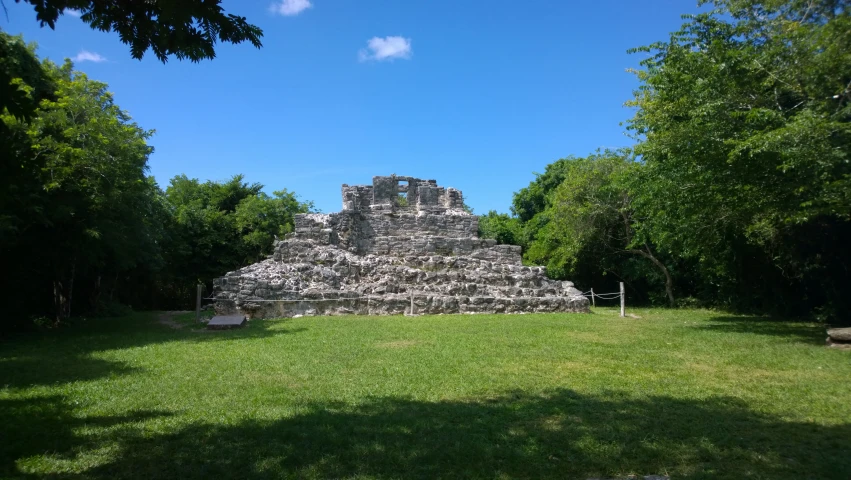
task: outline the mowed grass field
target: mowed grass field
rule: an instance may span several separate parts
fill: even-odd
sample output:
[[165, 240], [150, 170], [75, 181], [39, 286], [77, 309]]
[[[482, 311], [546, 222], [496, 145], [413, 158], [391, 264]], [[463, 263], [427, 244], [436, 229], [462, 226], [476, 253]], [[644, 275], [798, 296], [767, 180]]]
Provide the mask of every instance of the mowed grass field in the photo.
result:
[[409, 317], [321, 317], [251, 322], [246, 329], [211, 333], [196, 331], [186, 317], [181, 330], [163, 326], [154, 313], [90, 321], [59, 331], [0, 340], [0, 478], [582, 478], [656, 474], [679, 478], [851, 479], [851, 352], [824, 348], [824, 328], [814, 324], [781, 322], [700, 310], [634, 310], [641, 318], [619, 318], [615, 310], [597, 309], [594, 314], [468, 315]]

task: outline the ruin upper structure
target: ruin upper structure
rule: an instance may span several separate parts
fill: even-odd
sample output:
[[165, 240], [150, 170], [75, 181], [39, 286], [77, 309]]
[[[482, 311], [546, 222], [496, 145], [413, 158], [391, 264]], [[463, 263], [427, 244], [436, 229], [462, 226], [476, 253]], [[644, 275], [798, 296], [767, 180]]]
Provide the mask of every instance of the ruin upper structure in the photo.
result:
[[478, 238], [478, 218], [464, 210], [462, 191], [438, 186], [436, 181], [392, 175], [374, 177], [372, 185], [342, 186], [342, 212], [328, 214], [300, 214], [295, 216], [295, 231], [274, 244], [274, 254], [266, 260], [227, 274], [214, 282], [214, 296], [218, 313], [243, 313], [253, 318], [289, 317], [299, 315], [484, 313], [589, 312], [589, 302], [571, 282], [550, 280], [544, 267], [522, 266], [520, 246], [496, 244], [495, 240]]

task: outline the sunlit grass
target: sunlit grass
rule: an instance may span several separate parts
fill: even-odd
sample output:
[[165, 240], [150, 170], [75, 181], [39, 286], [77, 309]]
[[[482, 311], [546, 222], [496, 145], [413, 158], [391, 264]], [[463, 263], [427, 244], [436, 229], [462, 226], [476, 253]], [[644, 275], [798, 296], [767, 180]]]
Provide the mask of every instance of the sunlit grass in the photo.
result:
[[155, 314], [94, 321], [62, 331], [10, 339], [0, 344], [0, 477], [78, 476], [85, 478], [335, 477], [580, 478], [634, 474], [667, 474], [675, 478], [850, 478], [851, 463], [851, 353], [823, 348], [824, 332], [818, 325], [772, 321], [699, 310], [635, 310], [639, 318], [620, 318], [613, 309], [597, 309], [593, 315], [458, 315], [411, 317], [321, 317], [251, 322], [246, 329], [217, 332], [198, 331], [192, 314], [175, 320], [184, 326], [177, 331], [157, 323]]

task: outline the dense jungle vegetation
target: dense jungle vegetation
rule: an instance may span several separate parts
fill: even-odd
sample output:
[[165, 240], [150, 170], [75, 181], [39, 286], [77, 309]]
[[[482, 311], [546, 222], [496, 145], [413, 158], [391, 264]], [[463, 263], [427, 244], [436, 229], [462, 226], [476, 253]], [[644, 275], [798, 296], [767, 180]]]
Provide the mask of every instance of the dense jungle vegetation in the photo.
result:
[[611, 291], [622, 280], [634, 296], [654, 304], [699, 304], [789, 315], [815, 315], [827, 321], [841, 321], [851, 305], [851, 172], [851, 7], [844, 1], [780, 1], [718, 0], [712, 12], [685, 17], [686, 23], [667, 40], [634, 50], [649, 56], [635, 73], [641, 85], [627, 104], [635, 113], [625, 126], [638, 142], [632, 151], [600, 151], [585, 157], [568, 157], [552, 163], [529, 184], [514, 195], [511, 215], [491, 212], [482, 217], [482, 235], [524, 246], [524, 259], [530, 263], [547, 265], [552, 276], [571, 279], [583, 288]]
[[[623, 280], [636, 301], [655, 304], [697, 304], [787, 315], [809, 315], [839, 323], [851, 305], [851, 121], [851, 3], [840, 0], [716, 0], [712, 12], [684, 17], [685, 25], [666, 40], [634, 49], [647, 57], [634, 72], [640, 85], [627, 105], [635, 113], [624, 126], [637, 142], [633, 150], [605, 151], [557, 160], [514, 196], [510, 214], [493, 212], [481, 216], [481, 234], [501, 242], [523, 245], [525, 262], [547, 265], [552, 277], [570, 279], [583, 288], [610, 289]], [[239, 175], [222, 182], [202, 182], [182, 175], [162, 187], [147, 174], [151, 132], [140, 126], [114, 102], [107, 86], [75, 70], [70, 60], [61, 65], [38, 59], [35, 47], [0, 31], [0, 256], [2, 263], [0, 290], [7, 313], [0, 329], [59, 324], [76, 314], [111, 314], [122, 305], [163, 309], [184, 307], [192, 302], [193, 286], [269, 254], [274, 237], [290, 231], [294, 214], [312, 210], [312, 204], [285, 190], [269, 195]], [[131, 54], [138, 58], [150, 47], [159, 58], [213, 58], [212, 43], [177, 47], [130, 39]], [[262, 32], [237, 17], [232, 37], [222, 34], [221, 41], [258, 43]], [[108, 22], [92, 13], [92, 25]]]

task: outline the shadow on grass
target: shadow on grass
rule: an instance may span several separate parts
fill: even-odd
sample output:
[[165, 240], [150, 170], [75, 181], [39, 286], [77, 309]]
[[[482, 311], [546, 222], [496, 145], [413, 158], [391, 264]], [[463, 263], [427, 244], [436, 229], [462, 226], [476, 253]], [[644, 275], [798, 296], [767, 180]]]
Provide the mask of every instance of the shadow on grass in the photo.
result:
[[193, 331], [187, 328], [173, 329], [156, 322], [156, 314], [138, 313], [129, 317], [117, 319], [97, 319], [85, 321], [66, 329], [54, 331], [21, 334], [0, 340], [0, 388], [18, 388], [93, 380], [105, 377], [131, 374], [140, 370], [121, 362], [109, 361], [93, 357], [92, 353], [172, 342], [193, 342], [198, 343], [230, 341], [292, 334], [307, 330], [303, 328], [281, 328], [280, 322], [252, 322], [245, 328], [221, 331]]
[[23, 399], [0, 399], [0, 440], [0, 478], [15, 478], [21, 475], [16, 461], [39, 455], [53, 455], [66, 460], [73, 459], [76, 454], [89, 443], [73, 432], [80, 427], [95, 428], [108, 428], [125, 427], [125, 431], [129, 426], [160, 417], [172, 415], [168, 412], [138, 411], [125, 416], [79, 417], [72, 415], [72, 410], [62, 396], [43, 396]]
[[193, 329], [177, 330], [184, 335], [181, 339], [197, 342], [206, 342], [227, 341], [243, 339], [264, 338], [274, 336], [295, 334], [309, 330], [305, 327], [291, 328], [280, 328], [281, 323], [287, 320], [256, 320], [248, 323], [246, 327], [222, 330], [208, 330], [203, 327]]
[[797, 322], [766, 317], [750, 316], [714, 316], [708, 319], [709, 324], [702, 324], [696, 327], [702, 330], [744, 334], [754, 334], [781, 337], [794, 341], [815, 345], [824, 345], [826, 336], [824, 328], [818, 324]]
[[[566, 389], [536, 396], [518, 393], [481, 401], [426, 402], [391, 398], [375, 399], [363, 405], [324, 404], [308, 406], [305, 413], [275, 421], [244, 421], [235, 425], [194, 424], [169, 435], [147, 436], [140, 427], [115, 437], [109, 434], [74, 448], [82, 439], [68, 438], [69, 426], [59, 426], [61, 442], [25, 449], [22, 454], [51, 452], [72, 456], [75, 449], [97, 449], [100, 443], [119, 445], [111, 461], [86, 471], [85, 478], [243, 478], [250, 479], [292, 477], [346, 478], [353, 477], [386, 478], [581, 478], [635, 474], [668, 474], [675, 478], [849, 478], [851, 474], [851, 425], [824, 426], [811, 423], [787, 422], [748, 410], [739, 399], [715, 398], [699, 401], [657, 397], [639, 399], [617, 395], [585, 396]], [[20, 429], [44, 428], [17, 418]], [[14, 465], [14, 458], [5, 458], [6, 465]]]
[[60, 354], [54, 356], [34, 352], [26, 357], [6, 357], [0, 354], [0, 388], [24, 388], [34, 386], [52, 385], [69, 382], [94, 380], [104, 377], [130, 374], [141, 370], [118, 362], [113, 362], [85, 356], [71, 356]]

